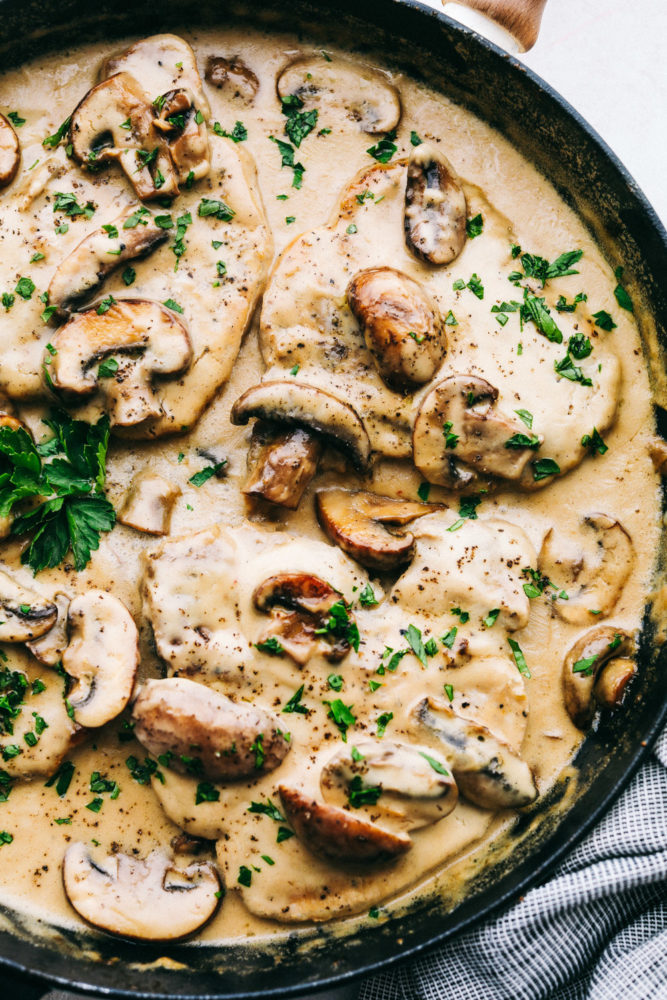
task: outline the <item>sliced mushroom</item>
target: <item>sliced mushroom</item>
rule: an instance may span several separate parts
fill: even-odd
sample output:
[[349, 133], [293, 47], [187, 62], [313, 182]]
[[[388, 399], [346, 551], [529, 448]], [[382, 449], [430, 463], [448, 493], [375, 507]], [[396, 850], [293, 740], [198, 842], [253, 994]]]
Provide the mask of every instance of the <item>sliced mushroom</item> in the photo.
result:
[[168, 237], [168, 231], [156, 225], [152, 215], [146, 213], [141, 216], [140, 223], [131, 228], [124, 228], [124, 223], [136, 215], [141, 206], [137, 202], [125, 210], [109, 224], [118, 232], [113, 237], [102, 227], [88, 236], [60, 263], [51, 280], [48, 291], [49, 305], [54, 306], [62, 313], [98, 290], [107, 277], [121, 264], [133, 259], [146, 256]]
[[81, 164], [88, 167], [114, 161], [119, 163], [139, 198], [172, 197], [178, 194], [178, 176], [168, 146], [153, 125], [154, 111], [137, 81], [128, 73], [123, 72], [111, 77], [91, 89], [75, 109], [71, 117], [69, 134], [74, 158]]
[[[603, 667], [612, 659], [623, 656], [632, 651], [632, 640], [629, 634], [622, 629], [616, 629], [610, 626], [599, 626], [588, 631], [573, 645], [567, 654], [563, 664], [562, 681], [565, 706], [571, 719], [578, 728], [584, 730], [589, 726], [595, 712], [594, 691], [596, 681]], [[610, 676], [610, 688], [614, 685]]]
[[69, 847], [63, 861], [63, 884], [68, 900], [79, 915], [90, 924], [111, 934], [142, 941], [176, 941], [191, 935], [209, 921], [217, 910], [222, 893], [220, 880], [212, 863], [199, 862], [182, 869], [176, 867], [173, 860], [157, 850], [151, 852], [145, 860], [120, 853], [107, 856], [91, 850], [87, 844], [78, 841]]
[[350, 307], [362, 328], [367, 346], [384, 381], [392, 388], [409, 391], [433, 378], [445, 357], [447, 346], [445, 326], [436, 304], [421, 284], [400, 271], [390, 267], [377, 267], [358, 272], [347, 287], [347, 299]]
[[410, 561], [414, 553], [415, 539], [410, 532], [399, 534], [390, 533], [383, 525], [407, 525], [417, 518], [445, 508], [441, 505], [396, 499], [362, 491], [351, 491], [336, 487], [317, 491], [315, 498], [318, 520], [330, 539], [349, 555], [367, 568], [381, 572], [392, 570]]
[[170, 768], [181, 773], [200, 775], [212, 781], [226, 781], [258, 777], [278, 768], [291, 746], [274, 715], [252, 704], [238, 704], [203, 685], [180, 677], [148, 681], [141, 688], [133, 706], [132, 716], [136, 738], [154, 755], [168, 755]]
[[167, 140], [172, 158], [177, 170], [180, 184], [190, 184], [206, 176], [210, 169], [210, 157], [207, 127], [203, 115], [198, 114], [193, 95], [189, 91], [182, 89], [170, 90], [159, 98], [160, 109], [158, 118], [154, 119], [153, 125]]
[[604, 708], [611, 709], [618, 707], [623, 703], [628, 684], [637, 673], [637, 668], [634, 660], [624, 657], [609, 659], [600, 672], [593, 692], [595, 700]]
[[583, 518], [582, 525], [593, 533], [596, 556], [592, 558], [580, 552], [573, 558], [567, 558], [565, 547], [553, 528], [546, 533], [539, 555], [538, 568], [541, 574], [553, 580], [567, 592], [567, 599], [556, 597], [553, 606], [559, 617], [570, 624], [585, 625], [608, 615], [613, 611], [631, 571], [634, 561], [634, 549], [630, 536], [618, 520], [601, 513], [594, 513]]
[[256, 642], [260, 645], [270, 639], [277, 640], [283, 651], [300, 665], [304, 665], [315, 653], [322, 654], [329, 662], [339, 662], [350, 652], [349, 627], [355, 623], [352, 614], [347, 608], [344, 622], [339, 627], [329, 616], [334, 605], [344, 604], [341, 593], [317, 576], [299, 573], [272, 576], [257, 587], [253, 594], [253, 601], [259, 611], [271, 611], [271, 621]]
[[363, 471], [368, 468], [371, 452], [370, 440], [359, 416], [352, 407], [323, 390], [294, 381], [281, 381], [265, 382], [247, 390], [233, 405], [230, 418], [233, 424], [246, 424], [251, 417], [288, 425], [308, 428], [324, 437], [332, 444], [345, 450], [358, 470]]
[[350, 118], [357, 122], [362, 131], [372, 134], [390, 132], [398, 125], [401, 115], [401, 105], [398, 92], [384, 74], [372, 68], [337, 58], [329, 58], [320, 55], [296, 58], [281, 71], [277, 81], [277, 93], [281, 100], [291, 96], [298, 97], [306, 108], [345, 108]]
[[[161, 403], [151, 383], [153, 377], [173, 377], [187, 369], [192, 359], [192, 347], [188, 331], [175, 312], [155, 302], [137, 299], [116, 301], [102, 314], [94, 308], [73, 315], [51, 340], [56, 351], [48, 368], [53, 390], [71, 400], [85, 399], [97, 390], [103, 395], [112, 426], [135, 427], [163, 415]], [[110, 377], [100, 377], [97, 362], [114, 355], [119, 367]]]
[[28, 649], [36, 659], [47, 666], [54, 667], [61, 662], [68, 643], [68, 614], [70, 603], [70, 599], [67, 594], [59, 592], [54, 595], [54, 600], [57, 610], [57, 617], [55, 623], [49, 630], [39, 637], [25, 643]]
[[293, 510], [297, 508], [306, 489], [316, 472], [322, 449], [322, 440], [302, 427], [288, 428], [258, 421], [254, 424], [248, 456], [249, 477], [242, 491], [246, 496], [259, 497], [273, 504]]
[[658, 437], [654, 437], [649, 444], [649, 454], [656, 472], [661, 476], [667, 476], [667, 441]]
[[460, 717], [448, 705], [427, 697], [414, 708], [414, 716], [419, 727], [441, 742], [444, 756], [448, 760], [460, 791], [473, 803], [484, 808], [494, 809], [519, 808], [537, 799], [538, 792], [531, 769], [510, 747], [484, 726]]
[[20, 146], [18, 137], [12, 125], [4, 115], [0, 114], [0, 189], [9, 185], [16, 175], [20, 162]]
[[440, 150], [428, 143], [422, 143], [412, 149], [409, 160], [405, 198], [404, 228], [407, 246], [416, 257], [435, 265], [448, 264], [460, 255], [466, 241], [467, 204], [465, 196], [457, 174], [452, 165]]
[[120, 714], [129, 702], [139, 661], [138, 632], [131, 614], [119, 599], [103, 591], [92, 590], [73, 599], [69, 608], [70, 641], [62, 657], [63, 668], [75, 683], [67, 696], [76, 722], [85, 728], [98, 728]]
[[194, 53], [190, 45], [182, 37], [172, 34], [158, 34], [141, 39], [126, 50], [107, 59], [100, 69], [100, 80], [121, 72], [128, 72], [138, 80], [152, 101], [169, 91], [184, 88], [193, 94], [197, 108], [208, 118], [210, 111], [204, 92]]
[[179, 487], [171, 483], [163, 477], [147, 468], [139, 472], [133, 479], [117, 517], [119, 522], [142, 532], [158, 535], [168, 534], [173, 505], [181, 492]]
[[393, 860], [411, 848], [411, 839], [404, 833], [392, 833], [373, 823], [336, 806], [314, 800], [299, 789], [280, 786], [279, 792], [287, 818], [301, 841], [314, 853], [334, 862], [385, 862]]
[[[506, 416], [497, 407], [498, 390], [485, 380], [473, 375], [454, 374], [436, 384], [423, 399], [414, 423], [412, 445], [415, 465], [429, 482], [459, 489], [475, 487], [483, 476], [494, 476], [511, 481], [517, 481], [542, 440], [539, 435], [525, 435], [526, 427], [517, 419]], [[530, 447], [522, 446], [527, 439], [532, 442]]]
[[43, 635], [50, 630], [56, 621], [57, 615], [57, 605], [42, 595], [26, 587], [8, 574], [0, 570], [0, 642], [27, 642]]
[[347, 748], [340, 750], [321, 771], [320, 787], [325, 800], [342, 807], [368, 804], [374, 813], [399, 820], [404, 829], [416, 829], [438, 821], [450, 813], [459, 799], [456, 783], [445, 761], [433, 751], [420, 750], [410, 745], [383, 741], [382, 745], [368, 741], [357, 742], [354, 758]]
[[240, 57], [236, 56], [229, 58], [218, 56], [209, 56], [206, 65], [205, 77], [209, 84], [225, 91], [226, 95], [238, 100], [247, 105], [252, 104], [259, 88], [259, 80], [255, 73], [248, 67]]

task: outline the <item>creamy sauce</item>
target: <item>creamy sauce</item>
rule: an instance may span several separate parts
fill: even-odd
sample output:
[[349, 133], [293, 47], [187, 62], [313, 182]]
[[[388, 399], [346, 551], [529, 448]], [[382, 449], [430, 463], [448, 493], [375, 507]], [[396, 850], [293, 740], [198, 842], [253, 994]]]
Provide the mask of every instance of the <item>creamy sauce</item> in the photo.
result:
[[[391, 166], [378, 169], [365, 151], [375, 142], [334, 104], [323, 105], [318, 125], [297, 152], [306, 169], [299, 191], [270, 136], [286, 138], [274, 79], [287, 60], [302, 50], [287, 37], [212, 32], [188, 36], [203, 70], [206, 55], [239, 55], [261, 80], [252, 106], [207, 86], [212, 118], [228, 131], [241, 119], [249, 132], [241, 145], [210, 134], [213, 174], [178, 197], [171, 214], [192, 213], [187, 253], [174, 273], [173, 238], [140, 262], [131, 295], [181, 303], [197, 361], [183, 379], [162, 386], [168, 420], [155, 433], [200, 419], [186, 434], [133, 445], [115, 439], [108, 460], [108, 495], [118, 509], [134, 473], [148, 467], [180, 488], [168, 539], [158, 542], [121, 524], [105, 536], [86, 570], [60, 569], [41, 572], [33, 585], [46, 595], [107, 588], [127, 604], [141, 631], [141, 678], [167, 670], [276, 712], [302, 683], [311, 715], [283, 714], [293, 746], [280, 768], [254, 782], [220, 787], [220, 801], [194, 804], [197, 780], [166, 771], [164, 784], [140, 785], [131, 778], [124, 759], [147, 754], [136, 741], [119, 742], [117, 719], [69, 754], [77, 770], [63, 799], [40, 778], [16, 785], [0, 811], [0, 827], [15, 837], [2, 847], [2, 901], [65, 925], [81, 924], [64, 897], [59, 869], [67, 844], [80, 840], [144, 857], [154, 848], [167, 846], [180, 829], [218, 841], [217, 859], [231, 893], [199, 938], [206, 941], [281, 933], [281, 921], [313, 921], [361, 911], [401, 895], [418, 883], [432, 890], [434, 873], [447, 861], [480, 861], [511, 818], [460, 801], [449, 817], [412, 832], [413, 848], [393, 865], [353, 873], [315, 858], [295, 836], [276, 845], [276, 822], [246, 810], [251, 801], [276, 800], [276, 785], [298, 783], [316, 795], [321, 767], [342, 745], [324, 702], [340, 696], [358, 717], [348, 742], [377, 737], [377, 716], [392, 712], [385, 739], [409, 738], [436, 749], [437, 743], [415, 735], [411, 709], [424, 696], [440, 697], [451, 684], [454, 709], [492, 729], [531, 765], [541, 794], [561, 775], [582, 737], [563, 707], [560, 684], [563, 654], [585, 630], [559, 621], [547, 599], [527, 600], [520, 570], [532, 565], [550, 526], [577, 540], [582, 517], [597, 510], [619, 518], [632, 538], [637, 559], [609, 622], [631, 632], [639, 626], [658, 539], [658, 483], [647, 452], [652, 428], [649, 388], [635, 323], [613, 298], [614, 276], [582, 224], [538, 173], [499, 135], [443, 97], [397, 75], [403, 110]], [[479, 374], [498, 387], [508, 412], [529, 409], [544, 440], [540, 454], [556, 459], [565, 475], [534, 493], [499, 492], [484, 497], [477, 519], [448, 532], [458, 519], [458, 498], [435, 486], [429, 497], [451, 508], [414, 523], [417, 555], [400, 580], [371, 581], [379, 607], [353, 609], [364, 644], [337, 666], [316, 655], [301, 672], [290, 659], [265, 656], [252, 647], [267, 622], [251, 603], [252, 590], [273, 572], [316, 572], [354, 602], [369, 575], [325, 539], [314, 516], [311, 487], [296, 512], [267, 513], [247, 508], [242, 496], [249, 431], [229, 424], [230, 405], [263, 376], [300, 380], [338, 393], [360, 410], [375, 449], [385, 456], [366, 481], [344, 469], [335, 453], [328, 454], [315, 483], [353, 485], [415, 499], [421, 477], [408, 461], [411, 423], [423, 392], [405, 398], [387, 389], [377, 373], [344, 297], [348, 281], [359, 269], [385, 263], [425, 283], [444, 316], [451, 310], [458, 324], [447, 326], [448, 352], [436, 379], [457, 371]], [[3, 348], [0, 383], [18, 403], [19, 413], [41, 441], [45, 400], [40, 364], [53, 328], [43, 326], [39, 299], [55, 269], [87, 234], [137, 201], [118, 168], [86, 175], [58, 149], [51, 154], [41, 145], [93, 84], [107, 51], [89, 47], [0, 77], [0, 108], [20, 110], [22, 164], [15, 182], [0, 197], [0, 289], [13, 289], [20, 275], [31, 275], [37, 292], [0, 315]], [[411, 130], [441, 146], [464, 181], [470, 218], [481, 211], [485, 227], [451, 266], [434, 269], [418, 262], [405, 248], [400, 210]], [[566, 339], [577, 331], [590, 337], [595, 351], [581, 364], [593, 387], [555, 378], [554, 365], [566, 353], [512, 313], [500, 327], [490, 306], [521, 296], [506, 276], [518, 267], [511, 244], [553, 260], [564, 250], [583, 249], [578, 275], [554, 279], [543, 292]], [[19, 742], [35, 709], [66, 739], [69, 725], [60, 697], [62, 680], [18, 647], [4, 645], [9, 665], [45, 682], [47, 691], [28, 697], [12, 741]], [[426, 668], [409, 652], [390, 675], [376, 675], [385, 647], [406, 648], [400, 631], [412, 623], [427, 637], [439, 637], [456, 624], [469, 653], [453, 663], [441, 649]], [[199, 453], [213, 448], [228, 459], [227, 475], [196, 488], [188, 480], [209, 461]], [[54, 213], [54, 194], [64, 191], [97, 205], [94, 220]], [[89, 779], [94, 770], [120, 785], [120, 796], [91, 813]], [[238, 213], [233, 224], [196, 218], [200, 197], [223, 197]], [[26, 584], [32, 583], [15, 542], [3, 542], [2, 560]], [[279, 253], [261, 308], [235, 357], [246, 325], [261, 292], [274, 244]], [[610, 450], [603, 456], [587, 458], [579, 440], [597, 426]], [[572, 313], [555, 313], [556, 299], [584, 291], [589, 298]], [[507, 639], [518, 639], [532, 676], [527, 680], [516, 670]], [[485, 286], [484, 300], [453, 284], [475, 274]], [[602, 308], [612, 314], [618, 327], [609, 333], [595, 326], [591, 315]], [[97, 298], [127, 294], [118, 273], [107, 280]], [[236, 884], [241, 865], [255, 867], [249, 888]], [[345, 677], [341, 695], [327, 685], [330, 672]], [[216, 261], [224, 260], [228, 275], [216, 286]], [[98, 399], [81, 412], [89, 421], [100, 412]], [[38, 769], [45, 750], [38, 745], [30, 758]], [[492, 627], [482, 620], [495, 607], [501, 610]], [[451, 611], [457, 606], [471, 615], [467, 624]], [[327, 352], [334, 331], [339, 353]], [[370, 694], [369, 678], [383, 683]]]

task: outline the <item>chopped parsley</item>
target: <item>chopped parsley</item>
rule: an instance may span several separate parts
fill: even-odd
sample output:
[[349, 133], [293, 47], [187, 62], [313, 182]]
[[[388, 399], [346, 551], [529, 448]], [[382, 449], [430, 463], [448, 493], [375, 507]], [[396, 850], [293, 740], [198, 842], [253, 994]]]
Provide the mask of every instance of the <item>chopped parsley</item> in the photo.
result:
[[220, 793], [218, 789], [209, 782], [201, 782], [197, 785], [195, 797], [195, 804], [197, 805], [203, 802], [217, 802], [220, 798]]
[[393, 712], [385, 711], [379, 715], [376, 721], [377, 726], [376, 735], [380, 738], [382, 738], [388, 725], [394, 717]]
[[592, 315], [596, 326], [605, 331], [610, 332], [615, 329], [617, 325], [610, 314], [604, 310], [600, 310]]
[[500, 613], [500, 609], [496, 608], [489, 611], [488, 615], [482, 619], [483, 623], [485, 627], [490, 628], [494, 626]]
[[198, 209], [198, 217], [213, 217], [219, 220], [228, 222], [232, 220], [236, 213], [222, 200], [203, 198], [200, 202]]
[[324, 635], [328, 637], [340, 638], [349, 643], [357, 653], [359, 649], [360, 636], [357, 624], [349, 615], [349, 610], [344, 600], [342, 599], [331, 606], [328, 612], [329, 616], [323, 627], [315, 630], [315, 634]]
[[45, 787], [55, 787], [57, 793], [61, 798], [64, 797], [68, 790], [73, 776], [75, 772], [75, 765], [69, 761], [64, 761], [59, 768], [45, 783]]
[[406, 629], [400, 631], [405, 638], [411, 650], [424, 667], [428, 667], [427, 655], [422, 638], [422, 634], [420, 629], [411, 624]]
[[595, 426], [590, 434], [585, 434], [580, 441], [583, 447], [590, 449], [591, 453], [603, 455], [608, 451], [608, 448]]
[[535, 483], [551, 476], [560, 474], [560, 468], [554, 459], [547, 458], [538, 459], [531, 463], [533, 470], [533, 476]]
[[476, 297], [481, 300], [484, 298], [484, 288], [480, 278], [476, 273], [473, 273], [466, 286], [470, 290], [471, 290]]
[[301, 702], [304, 690], [304, 686], [303, 683], [290, 698], [282, 709], [282, 713], [291, 713], [308, 714], [309, 709]]
[[550, 342], [562, 344], [563, 336], [551, 314], [549, 309], [546, 305], [544, 298], [535, 296], [524, 288], [524, 300], [519, 313], [523, 322], [533, 322], [537, 328]]
[[53, 213], [62, 212], [69, 217], [74, 217], [82, 215], [87, 219], [91, 219], [95, 211], [94, 205], [89, 201], [85, 206], [81, 206], [73, 193], [55, 192]]
[[114, 376], [118, 372], [119, 366], [118, 362], [115, 358], [111, 357], [102, 361], [98, 368], [98, 378], [109, 378]]
[[453, 685], [449, 684], [444, 684], [444, 690], [449, 702], [453, 701], [454, 694], [454, 690]]
[[207, 466], [191, 476], [188, 480], [189, 483], [198, 488], [215, 476], [226, 466], [228, 460], [224, 459], [219, 462]]
[[384, 164], [388, 163], [396, 152], [397, 147], [393, 140], [395, 137], [395, 132], [389, 133], [375, 145], [367, 149], [367, 153], [377, 161]]
[[355, 775], [349, 784], [348, 789], [348, 799], [349, 803], [352, 808], [358, 808], [365, 805], [375, 805], [382, 794], [382, 786], [376, 786], [364, 785], [360, 775]]
[[592, 380], [584, 374], [582, 368], [574, 364], [572, 357], [568, 351], [563, 359], [554, 362], [554, 369], [556, 373], [562, 377], [574, 382], [578, 383], [585, 387], [589, 387], [593, 385]]
[[219, 122], [216, 121], [213, 126], [213, 130], [216, 135], [229, 138], [236, 143], [238, 143], [246, 140], [248, 136], [248, 132], [246, 127], [241, 121], [237, 120], [230, 133], [223, 129]]
[[530, 449], [534, 450], [540, 447], [540, 442], [539, 437], [533, 434], [529, 435], [522, 433], [515, 433], [510, 438], [505, 441], [504, 447], [508, 449]]
[[265, 815], [277, 822], [285, 822], [285, 818], [278, 808], [274, 805], [269, 798], [266, 803], [256, 802], [252, 801], [247, 810], [249, 813]]
[[577, 360], [583, 360], [592, 353], [593, 347], [590, 339], [581, 333], [576, 333], [569, 339], [568, 346], [569, 353]]
[[69, 130], [71, 118], [69, 116], [61, 125], [54, 134], [46, 137], [42, 142], [43, 147], [54, 148], [59, 145]]
[[129, 286], [133, 284], [136, 278], [136, 271], [132, 266], [127, 266], [122, 273], [122, 278], [125, 285]]
[[289, 166], [293, 171], [292, 188], [300, 189], [302, 185], [303, 177], [305, 170], [303, 164], [294, 160], [295, 154], [295, 149], [291, 144], [272, 136], [268, 138], [277, 145], [281, 155], [281, 166]]
[[524, 409], [519, 409], [514, 411], [520, 418], [525, 425], [530, 429], [532, 429], [533, 421], [533, 415], [528, 411]]
[[419, 499], [424, 502], [427, 502], [430, 494], [431, 484], [427, 482], [422, 482], [419, 486], [417, 492]]
[[370, 583], [367, 583], [359, 595], [359, 602], [362, 607], [368, 608], [377, 606], [378, 602], [372, 587]]
[[572, 671], [574, 673], [580, 673], [584, 676], [592, 676], [593, 672], [593, 667], [598, 658], [598, 654], [597, 654], [590, 657], [581, 659], [577, 661], [573, 664]]
[[332, 702], [326, 701], [322, 703], [328, 707], [327, 717], [332, 720], [341, 733], [343, 742], [347, 742], [347, 730], [356, 723], [356, 717], [352, 711], [353, 706], [345, 705], [341, 699], [336, 699]]
[[164, 784], [164, 776], [158, 768], [158, 762], [149, 757], [145, 757], [142, 764], [135, 755], [129, 755], [125, 762], [133, 779], [141, 785], [146, 785], [150, 783], [151, 777], [155, 777]]
[[453, 423], [450, 421], [446, 421], [443, 425], [443, 434], [445, 437], [445, 447], [448, 449], [455, 449], [459, 441], [459, 435], [452, 432]]
[[423, 751], [418, 751], [420, 755], [424, 758], [435, 772], [444, 776], [449, 776], [449, 772], [439, 761]]
[[337, 692], [341, 691], [344, 683], [342, 675], [333, 673], [327, 676], [327, 680], [329, 687], [333, 690]]
[[239, 872], [237, 879], [237, 883], [245, 887], [250, 887], [252, 880], [252, 873], [251, 869], [244, 865], [240, 865]]
[[468, 237], [472, 239], [480, 235], [483, 230], [483, 220], [482, 215], [479, 213], [472, 218], [467, 220], [466, 225], [466, 232]]
[[450, 613], [459, 617], [461, 624], [466, 624], [469, 620], [470, 616], [469, 612], [462, 611], [460, 607], [453, 607], [450, 609]]
[[559, 312], [567, 312], [571, 313], [575, 311], [577, 306], [581, 302], [587, 302], [587, 295], [582, 292], [576, 294], [572, 302], [573, 303], [568, 303], [566, 298], [562, 295], [559, 296], [556, 305], [556, 310]]
[[35, 290], [34, 282], [28, 277], [20, 277], [15, 288], [15, 293], [25, 300], [30, 300]]
[[282, 656], [285, 651], [281, 643], [273, 635], [267, 639], [254, 644], [259, 651], [275, 656]]
[[615, 269], [615, 275], [617, 284], [614, 290], [614, 295], [619, 306], [624, 309], [632, 313], [634, 312], [634, 306], [631, 298], [622, 283], [623, 279], [623, 267], [620, 266]]
[[512, 638], [508, 638], [508, 642], [517, 668], [521, 674], [527, 678], [532, 677], [524, 655], [518, 642]]

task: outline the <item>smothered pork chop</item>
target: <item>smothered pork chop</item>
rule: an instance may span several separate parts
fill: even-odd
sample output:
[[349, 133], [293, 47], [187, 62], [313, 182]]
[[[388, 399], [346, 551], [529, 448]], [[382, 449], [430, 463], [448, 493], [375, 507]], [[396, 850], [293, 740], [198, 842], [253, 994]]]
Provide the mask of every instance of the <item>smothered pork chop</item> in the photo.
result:
[[383, 921], [422, 893], [461, 898], [473, 873], [510, 845], [518, 810], [529, 811], [563, 773], [597, 714], [631, 701], [636, 638], [651, 576], [659, 522], [648, 384], [621, 261], [608, 262], [551, 187], [497, 134], [442, 96], [368, 58], [317, 49], [282, 36], [229, 32], [129, 39], [115, 51], [91, 47], [0, 77], [1, 296], [0, 565], [0, 841], [3, 902], [67, 927], [85, 924], [133, 940], [160, 942], [290, 933], [289, 926], [347, 916]]

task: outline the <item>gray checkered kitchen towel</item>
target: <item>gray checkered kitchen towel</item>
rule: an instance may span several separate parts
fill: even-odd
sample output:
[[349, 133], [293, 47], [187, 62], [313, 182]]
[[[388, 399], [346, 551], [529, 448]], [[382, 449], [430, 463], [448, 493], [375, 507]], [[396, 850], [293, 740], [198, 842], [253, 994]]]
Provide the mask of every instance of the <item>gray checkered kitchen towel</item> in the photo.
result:
[[528, 892], [523, 900], [436, 951], [364, 983], [358, 1000], [667, 1000], [667, 729], [650, 757], [611, 812], [565, 860], [546, 883]]

